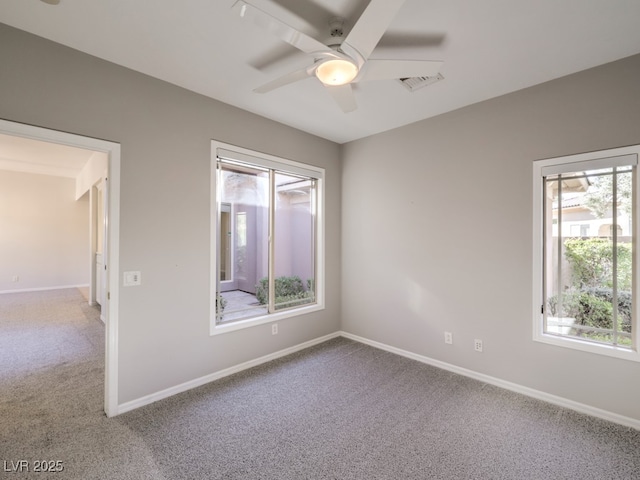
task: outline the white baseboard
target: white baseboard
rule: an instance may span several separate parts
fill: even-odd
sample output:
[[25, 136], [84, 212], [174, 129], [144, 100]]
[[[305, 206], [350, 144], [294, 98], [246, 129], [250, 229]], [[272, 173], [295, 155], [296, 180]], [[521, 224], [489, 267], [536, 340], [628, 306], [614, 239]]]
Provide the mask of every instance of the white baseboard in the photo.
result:
[[599, 418], [634, 429], [640, 430], [640, 420], [618, 414], [560, 397], [484, 374], [404, 350], [362, 337], [341, 331], [340, 336], [393, 353], [458, 374], [468, 377], [518, 393], [579, 412]]
[[310, 347], [340, 336], [340, 332], [337, 332], [308, 341], [253, 360], [248, 361], [243, 363], [169, 388], [119, 405], [117, 409], [116, 415], [118, 415], [186, 391], [206, 384], [219, 379], [242, 371], [268, 362]]
[[56, 290], [74, 288], [88, 288], [90, 284], [82, 284], [80, 285], [75, 285], [55, 286], [43, 287], [20, 289], [4, 290], [0, 290], [0, 294], [17, 293], [32, 292], [41, 291]]

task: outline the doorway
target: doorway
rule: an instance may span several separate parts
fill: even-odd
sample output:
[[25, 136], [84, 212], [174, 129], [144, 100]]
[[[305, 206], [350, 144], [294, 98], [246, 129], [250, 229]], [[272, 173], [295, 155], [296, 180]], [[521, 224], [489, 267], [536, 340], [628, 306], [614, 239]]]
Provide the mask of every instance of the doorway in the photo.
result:
[[105, 228], [101, 246], [104, 275], [92, 275], [92, 278], [101, 278], [105, 285], [106, 299], [102, 299], [102, 314], [105, 325], [105, 387], [104, 410], [108, 417], [118, 414], [118, 397], [117, 393], [118, 367], [118, 305], [119, 293], [118, 289], [119, 267], [119, 210], [120, 168], [120, 145], [116, 143], [4, 120], [0, 120], [0, 133], [2, 134], [84, 149], [107, 154], [107, 180], [103, 185], [102, 199], [105, 203], [105, 210], [107, 216], [103, 221]]

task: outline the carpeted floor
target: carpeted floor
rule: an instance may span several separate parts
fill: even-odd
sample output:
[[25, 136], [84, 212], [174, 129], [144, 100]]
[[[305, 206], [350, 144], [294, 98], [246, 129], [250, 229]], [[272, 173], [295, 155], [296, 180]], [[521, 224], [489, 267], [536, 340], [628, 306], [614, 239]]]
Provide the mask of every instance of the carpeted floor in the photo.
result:
[[[328, 342], [108, 420], [103, 413], [103, 329], [95, 310], [89, 308], [76, 290], [68, 290], [57, 301], [52, 293], [0, 295], [0, 474], [7, 478], [140, 479], [471, 479], [640, 479], [640, 432], [541, 402], [342, 338]], [[65, 471], [47, 476], [42, 474], [2, 472], [3, 462], [61, 460]]]
[[[99, 318], [99, 309], [89, 306], [81, 292], [75, 288], [40, 292], [0, 294], [0, 478], [117, 479], [165, 478], [158, 471], [153, 458], [140, 438], [119, 422], [110, 421], [104, 414], [104, 327]], [[35, 473], [36, 462], [61, 461], [64, 471], [56, 473]]]

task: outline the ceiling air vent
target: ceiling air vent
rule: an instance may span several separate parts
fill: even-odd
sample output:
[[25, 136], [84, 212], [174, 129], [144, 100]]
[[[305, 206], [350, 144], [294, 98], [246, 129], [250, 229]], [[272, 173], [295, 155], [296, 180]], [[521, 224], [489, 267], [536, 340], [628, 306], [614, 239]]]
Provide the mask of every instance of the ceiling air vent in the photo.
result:
[[431, 76], [412, 77], [399, 79], [399, 82], [404, 86], [411, 92], [413, 92], [421, 88], [439, 81], [444, 79], [443, 75], [439, 73], [437, 75]]

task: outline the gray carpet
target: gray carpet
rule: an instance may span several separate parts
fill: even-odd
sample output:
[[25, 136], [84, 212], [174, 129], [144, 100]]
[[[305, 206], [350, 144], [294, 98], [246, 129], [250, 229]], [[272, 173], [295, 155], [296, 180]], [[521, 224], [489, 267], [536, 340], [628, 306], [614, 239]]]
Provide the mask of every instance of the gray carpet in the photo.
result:
[[102, 414], [102, 325], [77, 292], [67, 291], [59, 311], [52, 298], [0, 296], [0, 474], [12, 478], [31, 478], [26, 474], [2, 473], [2, 460], [47, 459], [64, 461], [65, 471], [45, 478], [172, 479], [632, 479], [640, 479], [640, 432], [538, 401], [342, 338], [339, 338], [109, 420]]
[[[121, 479], [165, 478], [159, 473], [154, 460], [141, 438], [120, 423], [107, 419], [104, 413], [104, 327], [99, 318], [99, 310], [89, 306], [79, 289], [67, 289], [51, 291], [0, 295], [0, 478]], [[61, 473], [34, 473], [37, 461], [61, 461], [64, 469]], [[21, 461], [26, 461], [30, 471], [12, 472], [14, 465], [20, 469]]]

